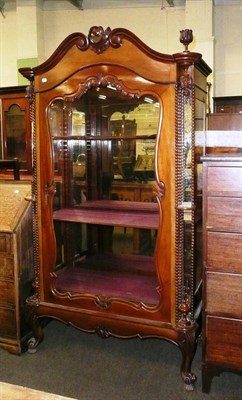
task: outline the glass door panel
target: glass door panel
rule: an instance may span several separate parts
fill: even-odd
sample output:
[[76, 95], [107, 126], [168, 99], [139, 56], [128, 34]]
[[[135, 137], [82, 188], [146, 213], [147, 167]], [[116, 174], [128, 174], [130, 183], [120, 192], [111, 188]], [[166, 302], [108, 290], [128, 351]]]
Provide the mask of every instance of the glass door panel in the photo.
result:
[[[49, 107], [49, 124], [53, 145], [55, 174], [56, 178], [56, 200], [54, 204], [54, 220], [57, 244], [57, 267], [58, 277], [56, 284], [59, 291], [71, 290], [85, 294], [88, 279], [97, 279], [97, 285], [90, 285], [89, 291], [102, 296], [123, 296], [135, 301], [141, 299], [152, 305], [158, 303], [159, 297], [156, 288], [158, 284], [153, 257], [159, 220], [158, 206], [153, 191], [153, 185], [155, 180], [154, 163], [156, 138], [160, 116], [160, 106], [156, 98], [149, 96], [131, 99], [113, 88], [107, 87], [89, 89], [81, 98], [55, 99]], [[123, 280], [128, 289], [121, 289]], [[132, 282], [135, 289], [131, 290]], [[80, 278], [83, 283], [80, 288]], [[105, 282], [109, 282], [107, 287]]]
[[14, 104], [5, 112], [6, 130], [6, 159], [18, 158], [20, 165], [20, 169], [26, 169], [26, 128], [25, 115], [25, 111], [20, 109], [18, 105]]

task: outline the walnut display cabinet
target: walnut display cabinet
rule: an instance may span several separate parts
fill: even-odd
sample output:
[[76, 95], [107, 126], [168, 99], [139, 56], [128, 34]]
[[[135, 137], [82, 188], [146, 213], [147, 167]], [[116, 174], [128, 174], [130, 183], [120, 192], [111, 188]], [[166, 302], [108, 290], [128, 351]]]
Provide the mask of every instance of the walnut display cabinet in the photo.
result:
[[88, 34], [75, 33], [67, 37], [48, 60], [35, 68], [26, 68], [19, 70], [31, 83], [28, 91], [33, 116], [34, 176], [33, 190], [35, 259], [35, 294], [27, 300], [33, 335], [29, 343], [29, 352], [34, 351], [43, 338], [40, 320], [44, 317], [56, 318], [85, 332], [96, 333], [105, 338], [111, 336], [122, 338], [161, 338], [176, 344], [182, 352], [181, 374], [184, 381], [191, 387], [195, 379], [191, 366], [196, 346], [197, 319], [201, 305], [200, 299], [201, 271], [195, 260], [197, 222], [200, 218], [196, 208], [196, 190], [194, 146], [195, 127], [201, 125], [206, 107], [206, 79], [211, 70], [202, 59], [201, 54], [190, 52], [187, 48], [192, 39], [192, 30], [181, 31], [180, 40], [185, 46], [185, 51], [171, 55], [161, 54], [151, 49], [128, 30], [92, 27]]

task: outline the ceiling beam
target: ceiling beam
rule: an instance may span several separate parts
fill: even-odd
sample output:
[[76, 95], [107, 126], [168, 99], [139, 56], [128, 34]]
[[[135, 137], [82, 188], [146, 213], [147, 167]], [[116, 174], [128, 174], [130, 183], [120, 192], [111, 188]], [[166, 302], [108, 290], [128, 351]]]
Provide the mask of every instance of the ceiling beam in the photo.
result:
[[5, 1], [4, 0], [0, 0], [0, 11], [3, 17], [5, 17], [5, 9], [4, 11]]
[[83, 10], [83, 0], [69, 0], [70, 3], [80, 10]]
[[169, 5], [170, 6], [174, 7], [174, 0], [166, 0], [166, 1]]

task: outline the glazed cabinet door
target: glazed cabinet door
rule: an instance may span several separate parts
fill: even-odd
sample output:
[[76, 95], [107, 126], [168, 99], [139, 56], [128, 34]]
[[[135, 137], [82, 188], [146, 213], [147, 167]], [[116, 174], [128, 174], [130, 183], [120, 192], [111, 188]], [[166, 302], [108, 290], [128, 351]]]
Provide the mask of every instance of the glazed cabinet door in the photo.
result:
[[[21, 87], [17, 88], [0, 88], [1, 114], [1, 128], [2, 160], [8, 160], [19, 159], [20, 174], [32, 174], [32, 153], [31, 134], [30, 111], [29, 103], [26, 97], [26, 87]], [[7, 169], [4, 173], [8, 173]]]
[[150, 306], [157, 306], [159, 298], [156, 288], [158, 284], [154, 261], [154, 254], [159, 218], [159, 210], [153, 187], [155, 180], [154, 162], [155, 146], [160, 116], [160, 105], [157, 97], [149, 95], [134, 99], [120, 93], [114, 80], [113, 85], [89, 89], [86, 93], [52, 101], [49, 108], [50, 135], [53, 149], [56, 192], [54, 203], [53, 215], [57, 248], [57, 259], [55, 269], [55, 291], [61, 295], [70, 291], [81, 296], [87, 293], [103, 298], [114, 297], [136, 302], [143, 302]]

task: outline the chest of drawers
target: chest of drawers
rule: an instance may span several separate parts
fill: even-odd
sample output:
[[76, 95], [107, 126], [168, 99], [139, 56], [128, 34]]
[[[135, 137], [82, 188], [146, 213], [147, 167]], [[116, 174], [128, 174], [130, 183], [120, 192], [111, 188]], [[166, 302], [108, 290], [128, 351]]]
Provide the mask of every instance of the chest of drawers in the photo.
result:
[[25, 316], [25, 303], [26, 297], [30, 295], [32, 290], [33, 270], [33, 250], [32, 225], [31, 204], [25, 200], [25, 197], [30, 195], [31, 189], [30, 184], [3, 184], [0, 185], [0, 347], [14, 353], [20, 353], [23, 349], [23, 344], [26, 340], [30, 332]]
[[242, 369], [242, 155], [237, 155], [231, 156], [214, 156], [203, 157], [203, 280], [204, 284], [203, 291], [203, 348], [202, 379], [203, 391], [209, 393], [212, 377], [225, 370], [230, 370], [241, 373]]

